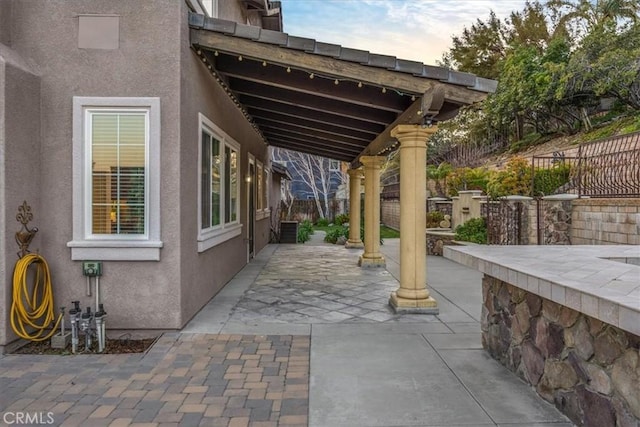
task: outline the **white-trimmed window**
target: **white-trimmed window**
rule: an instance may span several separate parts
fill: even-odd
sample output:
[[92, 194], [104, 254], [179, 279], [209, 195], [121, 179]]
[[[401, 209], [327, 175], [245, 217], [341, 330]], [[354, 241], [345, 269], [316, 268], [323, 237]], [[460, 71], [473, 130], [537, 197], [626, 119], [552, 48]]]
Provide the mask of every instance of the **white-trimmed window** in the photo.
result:
[[239, 206], [240, 184], [239, 174], [240, 156], [240, 145], [202, 114], [199, 114], [199, 173], [198, 188], [199, 192], [198, 207], [198, 251], [201, 252], [232, 238], [240, 235], [242, 227], [239, 220]]
[[162, 243], [160, 239], [160, 98], [111, 98], [73, 97], [73, 240], [68, 243], [73, 261], [86, 259], [122, 261], [159, 260]]
[[331, 172], [340, 171], [340, 161], [331, 159], [329, 161], [329, 169]]
[[266, 168], [264, 168], [264, 184], [265, 182], [264, 188], [265, 186], [264, 195], [264, 200], [263, 204], [267, 216], [270, 212], [269, 199], [271, 184], [271, 176], [270, 171]]
[[264, 196], [263, 198], [264, 190], [264, 182], [263, 167], [262, 162], [256, 161], [256, 168], [257, 190], [257, 196], [256, 211], [261, 212], [265, 209], [264, 202]]
[[256, 209], [256, 219], [263, 219], [269, 216], [270, 211], [268, 203], [268, 192], [269, 190], [268, 171], [260, 161], [256, 161]]

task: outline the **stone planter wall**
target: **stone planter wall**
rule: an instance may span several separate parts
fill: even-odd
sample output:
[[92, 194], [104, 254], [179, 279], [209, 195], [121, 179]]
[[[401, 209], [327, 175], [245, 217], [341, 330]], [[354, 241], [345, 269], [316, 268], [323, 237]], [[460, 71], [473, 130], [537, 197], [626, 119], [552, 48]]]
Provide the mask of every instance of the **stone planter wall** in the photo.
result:
[[427, 255], [432, 255], [443, 256], [443, 247], [446, 245], [454, 245], [455, 233], [450, 230], [444, 229], [427, 229], [426, 234]]
[[640, 420], [640, 337], [489, 276], [485, 275], [483, 283], [482, 338], [484, 348], [496, 359], [534, 387], [540, 396], [553, 403], [577, 425], [591, 427], [639, 427]]

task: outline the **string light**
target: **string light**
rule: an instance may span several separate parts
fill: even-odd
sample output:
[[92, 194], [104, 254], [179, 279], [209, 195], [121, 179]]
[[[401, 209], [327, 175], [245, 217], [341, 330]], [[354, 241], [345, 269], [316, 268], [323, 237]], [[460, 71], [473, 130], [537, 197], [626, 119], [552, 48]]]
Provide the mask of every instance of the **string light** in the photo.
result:
[[[209, 64], [206, 65], [215, 79], [222, 87], [250, 124], [260, 136], [265, 144], [268, 145], [268, 142], [262, 131], [258, 125], [244, 108], [240, 102], [214, 68]], [[385, 148], [380, 153], [384, 154], [392, 151], [397, 147], [397, 143], [393, 145]], [[200, 48], [195, 51], [201, 58], [204, 63], [207, 63], [207, 59]], [[356, 83], [352, 80], [346, 79], [340, 79], [334, 78], [334, 85], [338, 85], [342, 81], [350, 81]], [[397, 90], [394, 90], [398, 96], [409, 96], [409, 94], [403, 93]], [[357, 81], [357, 88], [361, 88], [364, 86], [362, 81]], [[314, 79], [317, 75], [313, 72], [309, 74], [309, 79]], [[384, 95], [387, 91], [387, 87], [382, 87], [381, 91]], [[238, 54], [237, 61], [243, 61], [243, 56]], [[333, 77], [320, 75], [320, 78], [326, 79], [330, 79]], [[291, 74], [291, 67], [287, 65], [286, 72]], [[267, 61], [263, 59], [262, 66], [265, 67], [268, 65]], [[212, 53], [217, 57], [219, 56], [219, 52], [216, 50]], [[416, 101], [416, 95], [411, 95], [411, 100]], [[423, 111], [418, 111], [416, 114], [421, 115]]]

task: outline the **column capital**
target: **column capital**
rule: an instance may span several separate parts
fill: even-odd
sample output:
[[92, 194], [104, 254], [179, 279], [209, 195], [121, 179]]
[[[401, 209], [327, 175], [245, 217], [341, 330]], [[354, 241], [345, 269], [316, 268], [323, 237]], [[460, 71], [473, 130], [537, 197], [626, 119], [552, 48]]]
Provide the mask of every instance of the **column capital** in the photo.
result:
[[416, 124], [400, 124], [393, 128], [390, 133], [391, 137], [396, 138], [399, 142], [401, 147], [404, 146], [425, 146], [428, 139], [438, 130], [438, 126], [434, 125], [427, 127]]
[[361, 156], [359, 159], [362, 164], [366, 167], [378, 167], [382, 166], [382, 165], [386, 159], [386, 157], [382, 156]]
[[353, 168], [347, 170], [347, 173], [350, 179], [361, 178], [363, 178], [363, 172], [361, 168], [357, 168], [353, 169]]

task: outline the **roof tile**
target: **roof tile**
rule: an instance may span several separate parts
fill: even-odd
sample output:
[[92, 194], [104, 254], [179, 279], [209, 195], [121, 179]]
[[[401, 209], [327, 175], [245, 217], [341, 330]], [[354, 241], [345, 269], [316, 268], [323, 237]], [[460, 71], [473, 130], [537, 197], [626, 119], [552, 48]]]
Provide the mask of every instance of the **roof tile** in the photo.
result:
[[399, 59], [397, 59], [396, 64], [395, 70], [397, 71], [409, 73], [416, 75], [421, 76], [423, 71], [423, 65], [421, 62]]
[[228, 21], [211, 18], [204, 18], [204, 22], [203, 29], [227, 34], [234, 35], [236, 27], [236, 23], [232, 21]]
[[260, 42], [278, 45], [283, 46], [287, 46], [288, 34], [276, 31], [268, 30], [263, 29], [260, 34], [260, 38], [257, 40]]
[[450, 70], [446, 68], [442, 67], [438, 67], [429, 65], [424, 65], [423, 68], [422, 76], [428, 78], [433, 79], [444, 80], [448, 80]]
[[341, 51], [341, 47], [340, 45], [318, 42], [316, 41], [315, 45], [315, 49], [314, 53], [319, 55], [335, 57], [337, 58], [340, 57]]
[[369, 54], [369, 61], [365, 64], [372, 66], [383, 68], [392, 69], [396, 69], [396, 57], [392, 56], [375, 54]]
[[476, 76], [472, 74], [468, 73], [461, 72], [455, 71], [449, 71], [449, 77], [446, 83], [449, 83], [464, 86], [471, 87], [475, 86], [476, 82]]
[[476, 78], [476, 83], [471, 89], [479, 91], [484, 92], [492, 93], [496, 91], [498, 83], [498, 81], [479, 77]]
[[361, 50], [342, 47], [341, 50], [339, 59], [353, 62], [364, 63], [368, 63], [369, 59], [369, 52], [367, 51]]
[[189, 13], [189, 24], [191, 27], [198, 28], [203, 28], [204, 22], [204, 15], [197, 14], [193, 13]]
[[309, 52], [315, 52], [315, 40], [313, 39], [299, 37], [289, 36], [288, 39], [287, 47], [292, 49], [301, 50]]
[[254, 40], [258, 40], [260, 38], [261, 28], [256, 26], [237, 24], [234, 35], [238, 37], [243, 38]]

